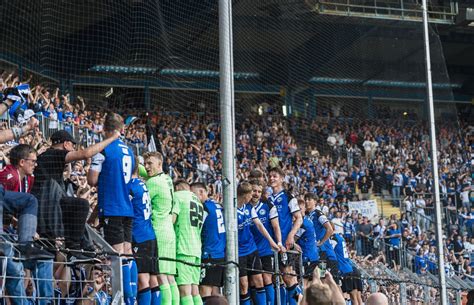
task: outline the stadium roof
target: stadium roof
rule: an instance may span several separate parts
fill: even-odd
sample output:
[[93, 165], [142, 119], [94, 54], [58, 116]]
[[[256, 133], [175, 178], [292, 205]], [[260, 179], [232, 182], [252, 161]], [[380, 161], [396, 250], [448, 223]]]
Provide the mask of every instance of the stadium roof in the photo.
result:
[[[13, 1], [2, 6], [2, 19], [6, 25], [0, 51], [0, 57], [59, 78], [73, 78], [103, 76], [136, 79], [157, 79], [169, 80], [214, 77], [213, 72], [218, 71], [218, 25], [216, 1], [167, 1], [162, 3], [137, 1], [62, 2], [62, 7], [53, 2], [31, 3]], [[233, 10], [234, 62], [236, 72], [259, 77], [243, 77], [238, 81], [279, 86], [293, 86], [310, 85], [313, 78], [372, 80], [394, 82], [424, 82], [422, 27], [419, 22], [329, 16], [315, 13], [302, 1], [260, 1], [242, 0], [235, 1]], [[460, 92], [474, 95], [474, 27], [442, 25], [432, 25], [431, 45], [434, 83], [451, 84]], [[113, 75], [96, 67], [124, 67], [122, 75]], [[138, 68], [148, 69], [146, 73], [126, 73]], [[169, 71], [189, 71], [174, 74]]]

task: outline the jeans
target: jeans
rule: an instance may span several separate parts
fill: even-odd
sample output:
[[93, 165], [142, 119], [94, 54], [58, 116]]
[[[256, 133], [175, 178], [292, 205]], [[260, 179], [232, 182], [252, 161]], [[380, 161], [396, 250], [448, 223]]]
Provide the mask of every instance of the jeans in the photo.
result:
[[24, 272], [23, 265], [21, 262], [13, 260], [14, 254], [13, 246], [9, 242], [0, 241], [4, 244], [2, 244], [2, 250], [4, 251], [5, 259], [2, 259], [2, 263], [6, 263], [6, 280], [5, 287], [10, 300], [11, 304], [16, 305], [26, 305], [27, 303], [25, 288], [24, 283]]
[[44, 260], [40, 261], [25, 261], [25, 268], [32, 270], [32, 276], [35, 280], [36, 290], [36, 294], [38, 298], [38, 305], [46, 305], [53, 304], [54, 296], [54, 288], [53, 265], [53, 260]]
[[362, 256], [362, 237], [357, 237], [356, 240], [356, 250], [357, 256]]
[[23, 243], [32, 241], [36, 232], [37, 222], [38, 200], [32, 195], [27, 193], [7, 191], [0, 185], [0, 233], [3, 233], [3, 207], [10, 211], [15, 211], [19, 213], [18, 238], [18, 242]]
[[393, 202], [394, 206], [399, 207], [400, 205], [400, 186], [393, 186], [392, 188], [392, 192]]

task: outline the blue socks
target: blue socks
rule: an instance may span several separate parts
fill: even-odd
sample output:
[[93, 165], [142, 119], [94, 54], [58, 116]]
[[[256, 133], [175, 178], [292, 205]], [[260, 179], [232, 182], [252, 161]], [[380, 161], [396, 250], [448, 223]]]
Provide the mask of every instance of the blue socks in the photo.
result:
[[256, 305], [267, 305], [266, 292], [265, 288], [263, 287], [261, 288], [256, 288]]
[[123, 287], [124, 299], [127, 305], [131, 304], [129, 298], [133, 298], [133, 294], [131, 284], [130, 269], [128, 259], [122, 259], [122, 265]]
[[251, 301], [250, 294], [248, 293], [244, 295], [240, 295], [240, 305], [250, 305], [251, 303]]
[[138, 305], [151, 305], [151, 301], [152, 297], [151, 294], [151, 290], [150, 288], [146, 288], [138, 292], [138, 298], [137, 296]]
[[296, 284], [292, 286], [287, 288], [287, 300], [289, 305], [297, 305], [298, 303], [299, 296], [302, 294], [302, 291], [298, 284]]
[[275, 305], [275, 290], [273, 284], [269, 284], [264, 287], [265, 288], [267, 303], [269, 305]]
[[130, 275], [130, 283], [132, 291], [132, 295], [135, 297], [137, 297], [138, 286], [137, 281], [138, 283], [138, 272], [136, 263], [135, 259], [133, 259], [129, 261]]
[[285, 286], [283, 285], [281, 285], [280, 288], [280, 299], [281, 305], [286, 305], [287, 303], [287, 291]]
[[257, 304], [257, 295], [256, 297], [257, 290], [255, 286], [251, 286], [249, 289], [251, 301], [252, 304]]
[[151, 289], [151, 305], [161, 305], [161, 295], [160, 291], [159, 286], [157, 286], [152, 288]]

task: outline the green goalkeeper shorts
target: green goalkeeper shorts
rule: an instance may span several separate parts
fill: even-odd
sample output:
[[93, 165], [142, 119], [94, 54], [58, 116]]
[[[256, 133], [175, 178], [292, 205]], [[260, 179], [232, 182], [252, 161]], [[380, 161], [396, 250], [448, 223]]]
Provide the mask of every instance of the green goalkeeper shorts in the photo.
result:
[[[200, 266], [201, 262], [201, 258], [197, 257], [181, 255], [177, 255], [178, 262], [176, 263], [177, 271], [176, 281], [178, 286], [181, 285], [189, 285], [193, 284], [195, 285], [199, 285], [200, 279], [200, 273], [201, 269]], [[198, 266], [192, 266], [188, 264], [193, 264]], [[186, 262], [187, 264], [180, 262], [181, 261]]]

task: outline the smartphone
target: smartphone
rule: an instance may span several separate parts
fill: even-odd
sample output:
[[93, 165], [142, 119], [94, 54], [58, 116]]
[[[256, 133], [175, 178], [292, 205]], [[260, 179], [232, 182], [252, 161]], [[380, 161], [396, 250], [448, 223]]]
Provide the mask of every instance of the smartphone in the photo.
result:
[[322, 261], [324, 262], [320, 262], [318, 268], [319, 266], [319, 277], [321, 278], [325, 278], [325, 276], [327, 268], [326, 262]]

